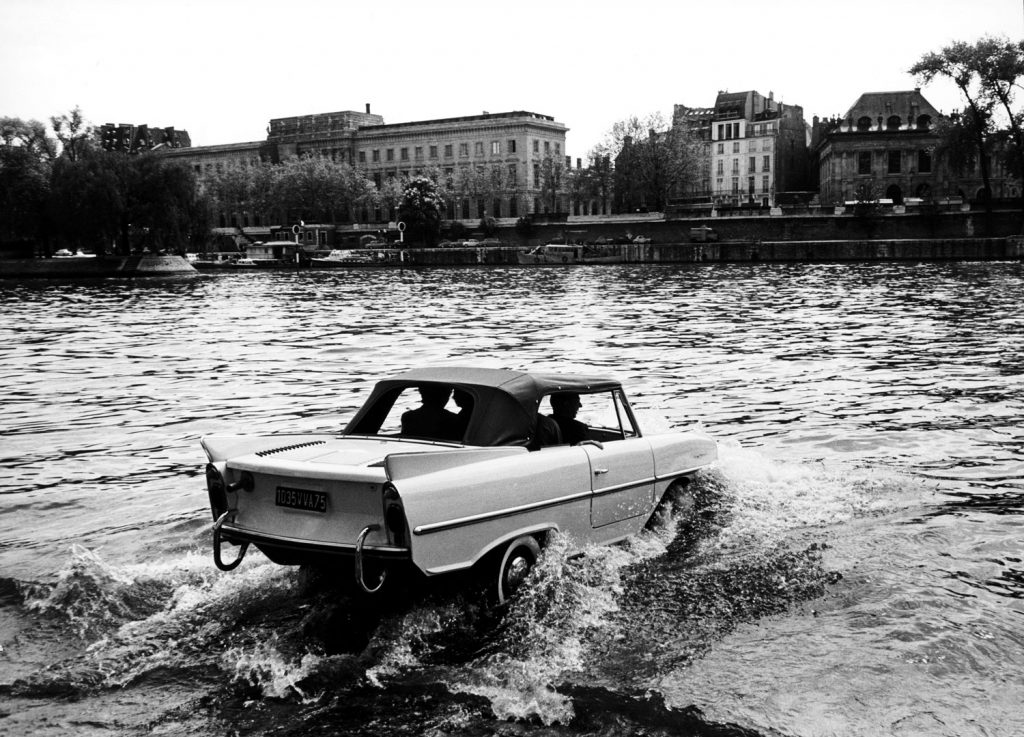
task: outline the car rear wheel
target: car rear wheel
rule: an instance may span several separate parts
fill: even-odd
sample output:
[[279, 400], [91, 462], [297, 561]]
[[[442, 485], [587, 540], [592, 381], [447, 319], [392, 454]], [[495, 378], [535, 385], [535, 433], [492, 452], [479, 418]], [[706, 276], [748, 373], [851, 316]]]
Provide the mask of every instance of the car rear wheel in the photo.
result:
[[521, 589], [529, 573], [535, 565], [540, 555], [540, 545], [533, 536], [524, 536], [515, 540], [506, 548], [497, 571], [497, 578], [494, 593], [495, 603], [500, 606], [507, 604]]

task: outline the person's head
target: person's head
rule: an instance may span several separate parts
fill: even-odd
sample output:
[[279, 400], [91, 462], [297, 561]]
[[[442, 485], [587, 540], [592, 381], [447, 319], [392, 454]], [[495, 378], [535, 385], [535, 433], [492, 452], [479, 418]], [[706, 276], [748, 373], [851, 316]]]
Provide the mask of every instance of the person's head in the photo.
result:
[[419, 391], [423, 405], [436, 408], [443, 408], [447, 403], [452, 391], [450, 388], [434, 385], [426, 385], [419, 387]]
[[455, 389], [453, 393], [453, 402], [462, 410], [468, 410], [472, 408], [473, 404], [473, 397], [466, 391], [459, 389]]
[[572, 392], [553, 393], [550, 397], [550, 402], [554, 414], [561, 417], [575, 418], [582, 404], [578, 393]]

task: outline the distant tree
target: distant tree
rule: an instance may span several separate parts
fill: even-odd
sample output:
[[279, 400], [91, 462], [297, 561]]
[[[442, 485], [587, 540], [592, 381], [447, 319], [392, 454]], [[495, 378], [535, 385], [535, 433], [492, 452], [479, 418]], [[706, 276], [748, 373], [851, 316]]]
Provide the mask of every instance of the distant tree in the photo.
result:
[[0, 242], [39, 245], [46, 242], [49, 232], [47, 213], [51, 170], [56, 154], [56, 141], [47, 135], [45, 126], [40, 121], [0, 116]]
[[549, 153], [540, 161], [541, 181], [541, 198], [546, 202], [550, 212], [559, 213], [559, 197], [567, 183], [568, 166], [562, 156]]
[[128, 158], [121, 154], [112, 154], [95, 149], [83, 151], [76, 159], [64, 156], [54, 164], [49, 204], [55, 237], [73, 248], [86, 248], [102, 254], [115, 250], [115, 241], [122, 236], [127, 241], [126, 211], [128, 206]]
[[435, 245], [439, 237], [441, 217], [445, 204], [439, 192], [437, 184], [433, 179], [425, 176], [416, 176], [406, 181], [399, 206], [399, 219], [407, 225], [404, 237], [407, 242], [418, 242], [425, 246]]
[[[693, 133], [682, 127], [670, 127], [660, 111], [644, 116], [632, 116], [614, 124], [599, 144], [591, 152], [599, 188], [607, 193], [609, 174], [618, 210], [629, 211], [644, 205], [656, 210], [663, 210], [670, 196], [688, 183], [699, 180], [706, 165], [703, 145]], [[615, 169], [611, 171], [611, 162], [615, 162]]]
[[187, 251], [197, 251], [209, 229], [206, 214], [210, 210], [200, 197], [195, 177], [189, 168], [183, 163], [169, 161], [156, 154], [144, 153], [130, 158], [128, 190], [128, 209], [130, 245], [132, 251], [147, 250], [154, 252], [171, 252], [183, 254]]
[[[990, 169], [986, 148], [986, 138], [992, 127], [992, 101], [986, 98], [981, 81], [981, 63], [975, 46], [958, 41], [938, 52], [928, 52], [908, 71], [928, 84], [938, 77], [949, 79], [958, 87], [968, 106], [967, 114], [971, 117], [970, 130], [974, 134], [985, 192], [991, 193]], [[991, 197], [986, 197], [985, 208], [991, 213]]]
[[0, 243], [38, 244], [46, 238], [47, 204], [49, 196], [49, 167], [47, 162], [43, 162], [26, 147], [19, 145], [2, 145], [0, 149]]
[[405, 179], [398, 177], [385, 177], [380, 186], [372, 195], [372, 202], [383, 211], [384, 219], [388, 221], [393, 220], [397, 213], [397, 209], [403, 198], [405, 189]]
[[42, 162], [49, 162], [55, 159], [57, 155], [57, 145], [56, 140], [48, 136], [44, 124], [34, 120], [25, 121], [19, 118], [5, 117], [0, 117], [0, 139], [5, 147], [19, 146]]
[[57, 138], [61, 145], [61, 155], [75, 161], [83, 154], [85, 148], [95, 147], [95, 129], [85, 121], [80, 108], [76, 106], [69, 114], [51, 117], [50, 122]]

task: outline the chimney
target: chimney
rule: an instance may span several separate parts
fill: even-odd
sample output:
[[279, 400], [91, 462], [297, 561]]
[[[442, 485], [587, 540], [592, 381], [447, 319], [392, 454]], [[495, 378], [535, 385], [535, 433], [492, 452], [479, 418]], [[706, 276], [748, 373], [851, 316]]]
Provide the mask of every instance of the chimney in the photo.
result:
[[365, 103], [365, 108], [366, 114], [370, 114], [371, 112], [371, 107], [370, 103]]

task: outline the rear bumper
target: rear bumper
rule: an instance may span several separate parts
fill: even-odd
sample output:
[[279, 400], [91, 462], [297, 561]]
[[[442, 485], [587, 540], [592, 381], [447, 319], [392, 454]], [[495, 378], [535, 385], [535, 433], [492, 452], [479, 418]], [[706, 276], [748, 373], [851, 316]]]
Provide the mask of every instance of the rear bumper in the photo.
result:
[[[229, 524], [223, 524], [220, 534], [223, 540], [230, 543], [254, 545], [272, 561], [284, 565], [315, 565], [335, 563], [342, 561], [353, 562], [356, 556], [356, 543], [326, 543], [261, 533], [236, 527]], [[364, 559], [380, 563], [407, 563], [411, 557], [409, 549], [390, 546], [377, 546], [365, 545], [361, 552]]]

